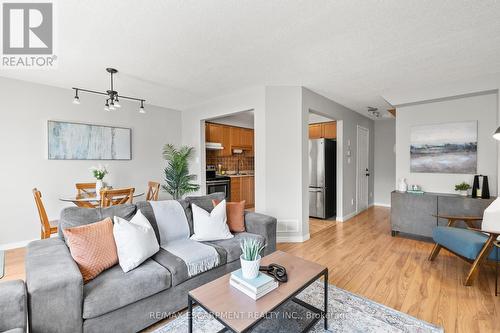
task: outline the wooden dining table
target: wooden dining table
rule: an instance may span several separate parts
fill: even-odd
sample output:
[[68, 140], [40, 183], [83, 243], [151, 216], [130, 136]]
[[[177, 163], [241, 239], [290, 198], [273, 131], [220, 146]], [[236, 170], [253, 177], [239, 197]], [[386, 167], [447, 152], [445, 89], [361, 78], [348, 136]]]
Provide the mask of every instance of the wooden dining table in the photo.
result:
[[[100, 206], [100, 197], [96, 197], [96, 193], [84, 193], [80, 194], [76, 194], [59, 197], [60, 202], [61, 201], [74, 203], [77, 207], [91, 208], [95, 208]], [[133, 197], [136, 198], [144, 195], [144, 192], [138, 192], [133, 194]]]

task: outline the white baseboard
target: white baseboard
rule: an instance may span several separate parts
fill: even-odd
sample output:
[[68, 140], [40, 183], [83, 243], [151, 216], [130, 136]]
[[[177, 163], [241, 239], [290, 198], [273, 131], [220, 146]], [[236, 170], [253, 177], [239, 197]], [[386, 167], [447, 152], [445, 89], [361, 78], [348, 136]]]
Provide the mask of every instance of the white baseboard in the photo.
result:
[[337, 221], [342, 222], [344, 222], [350, 219], [358, 214], [356, 211], [355, 211], [351, 213], [338, 218], [337, 217]]
[[306, 235], [277, 235], [277, 243], [286, 243], [290, 242], [297, 243], [304, 242], [311, 238], [309, 233]]
[[0, 244], [0, 250], [8, 250], [12, 249], [25, 247], [31, 242], [36, 240], [38, 239], [33, 239], [29, 240], [26, 240], [17, 242], [2, 244]]
[[391, 206], [391, 204], [381, 203], [374, 203], [373, 205], [375, 206], [386, 207], [390, 208]]

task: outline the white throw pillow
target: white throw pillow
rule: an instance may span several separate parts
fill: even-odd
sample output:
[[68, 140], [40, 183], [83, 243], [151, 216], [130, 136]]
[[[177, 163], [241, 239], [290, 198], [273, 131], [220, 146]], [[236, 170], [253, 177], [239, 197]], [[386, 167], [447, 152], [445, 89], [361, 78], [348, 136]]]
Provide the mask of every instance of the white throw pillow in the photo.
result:
[[226, 207], [226, 200], [222, 200], [210, 213], [193, 203], [192, 205], [194, 233], [191, 237], [192, 240], [201, 241], [212, 241], [216, 240], [229, 239], [233, 237], [227, 224]]
[[159, 245], [153, 228], [150, 223], [140, 210], [139, 210], [133, 218], [129, 221], [119, 217], [115, 216], [114, 219], [113, 233], [115, 240], [119, 262], [119, 264], [124, 272], [127, 272], [137, 267], [143, 262], [159, 251]]

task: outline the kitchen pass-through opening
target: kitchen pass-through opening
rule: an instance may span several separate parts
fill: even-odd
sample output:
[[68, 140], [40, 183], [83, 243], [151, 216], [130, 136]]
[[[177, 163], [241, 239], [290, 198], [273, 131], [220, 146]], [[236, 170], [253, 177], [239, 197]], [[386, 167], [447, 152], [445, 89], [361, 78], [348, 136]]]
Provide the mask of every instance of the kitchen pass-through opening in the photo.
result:
[[254, 208], [255, 204], [255, 176], [254, 178], [255, 167], [254, 112], [251, 110], [205, 120], [205, 138], [206, 194], [221, 192], [225, 193], [227, 201], [236, 202], [245, 201], [245, 208], [250, 209]]

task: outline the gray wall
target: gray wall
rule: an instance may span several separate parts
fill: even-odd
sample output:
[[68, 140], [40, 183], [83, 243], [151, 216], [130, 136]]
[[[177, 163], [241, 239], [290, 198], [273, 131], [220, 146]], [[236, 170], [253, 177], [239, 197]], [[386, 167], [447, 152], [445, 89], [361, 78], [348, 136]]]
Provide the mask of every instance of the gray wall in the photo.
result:
[[[369, 148], [370, 156], [369, 160], [370, 170], [373, 170], [374, 162], [374, 121], [350, 109], [310, 90], [306, 88], [303, 88], [302, 100], [303, 104], [303, 113], [307, 116], [310, 111], [337, 120], [338, 130], [337, 149], [343, 153], [343, 163], [337, 169], [341, 169], [343, 176], [341, 180], [343, 184], [342, 201], [342, 212], [341, 219], [343, 220], [353, 216], [356, 212], [356, 158], [357, 136], [357, 125], [367, 128], [369, 132], [370, 147]], [[369, 186], [369, 204], [373, 204], [374, 177], [370, 177]], [[346, 151], [351, 150], [351, 155], [350, 162], [346, 155]], [[339, 210], [339, 204], [336, 209]], [[307, 135], [304, 140], [307, 140]]]
[[396, 123], [395, 119], [379, 119], [374, 122], [374, 127], [375, 131], [374, 136], [375, 141], [374, 146], [374, 205], [390, 206], [391, 200], [390, 192], [395, 188], [396, 163], [395, 152], [395, 131]]
[[437, 101], [398, 107], [396, 121], [396, 181], [403, 177], [407, 178], [409, 184], [420, 184], [425, 191], [449, 193], [454, 193], [454, 185], [463, 181], [472, 184], [473, 175], [461, 174], [417, 173], [410, 173], [410, 132], [412, 126], [418, 125], [477, 120], [478, 124], [478, 156], [477, 173], [489, 176], [490, 194], [497, 195], [497, 142], [492, 138], [492, 134], [497, 128], [497, 104], [498, 100], [496, 92], [474, 96], [448, 99]]
[[[25, 242], [39, 237], [40, 224], [31, 191], [35, 186], [40, 190], [50, 219], [58, 219], [61, 209], [72, 204], [60, 202], [59, 197], [75, 194], [74, 183], [93, 181], [89, 168], [99, 163], [107, 164], [110, 173], [104, 180], [117, 187], [131, 186], [142, 192], [146, 190], [148, 180], [162, 181], [164, 164], [161, 153], [163, 145], [167, 143], [179, 144], [181, 140], [181, 113], [177, 111], [146, 105], [147, 114], [138, 114], [138, 104], [121, 100], [122, 107], [119, 111], [107, 112], [103, 111], [104, 101], [102, 96], [87, 94], [80, 94], [81, 105], [72, 104], [74, 92], [70, 89], [64, 89], [9, 79], [0, 78], [0, 107], [2, 111], [0, 150], [2, 154], [0, 170], [0, 182], [2, 186], [0, 193], [0, 201], [2, 209], [2, 232], [0, 232], [0, 248], [9, 245], [24, 246]], [[132, 161], [59, 161], [47, 159], [47, 120], [71, 121], [132, 128]]]

